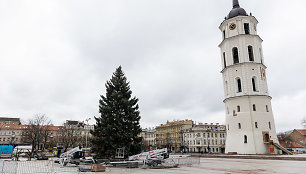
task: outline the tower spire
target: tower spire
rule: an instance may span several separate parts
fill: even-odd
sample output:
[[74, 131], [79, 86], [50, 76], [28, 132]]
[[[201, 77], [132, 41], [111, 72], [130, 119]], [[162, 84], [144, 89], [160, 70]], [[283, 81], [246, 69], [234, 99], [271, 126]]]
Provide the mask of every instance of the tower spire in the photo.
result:
[[239, 8], [240, 7], [239, 2], [238, 0], [233, 0], [233, 8]]

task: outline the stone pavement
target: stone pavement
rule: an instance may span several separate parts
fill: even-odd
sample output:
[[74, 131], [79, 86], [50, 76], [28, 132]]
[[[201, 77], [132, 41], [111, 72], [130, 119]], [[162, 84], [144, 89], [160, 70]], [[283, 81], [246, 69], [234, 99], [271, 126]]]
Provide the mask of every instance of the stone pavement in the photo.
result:
[[[306, 174], [306, 162], [302, 161], [273, 160], [264, 160], [242, 159], [224, 159], [216, 158], [218, 159], [210, 158], [208, 159], [204, 158], [201, 161], [200, 165], [186, 166], [182, 166], [178, 168], [168, 169], [143, 169], [139, 168], [135, 169], [119, 168], [108, 168], [106, 173], [113, 174], [154, 174], [158, 173], [167, 174]], [[62, 174], [68, 174], [67, 172]]]

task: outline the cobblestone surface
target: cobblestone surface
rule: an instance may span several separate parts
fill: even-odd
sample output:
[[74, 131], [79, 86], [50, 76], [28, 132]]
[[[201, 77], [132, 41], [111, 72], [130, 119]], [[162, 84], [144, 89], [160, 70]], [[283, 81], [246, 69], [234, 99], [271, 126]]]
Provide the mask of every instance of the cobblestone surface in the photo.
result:
[[[144, 169], [140, 168], [134, 169], [123, 168], [107, 167], [106, 172], [101, 172], [99, 173], [122, 174], [153, 174], [157, 173], [174, 174], [237, 174], [306, 174], [306, 162], [304, 161], [273, 160], [245, 159], [233, 159], [211, 158], [200, 158], [200, 164], [196, 165], [188, 166], [180, 166], [179, 168], [165, 169]], [[10, 171], [4, 173], [24, 173], [22, 174], [31, 173], [49, 173], [68, 174], [72, 174], [79, 173], [76, 166], [65, 167], [61, 167], [57, 164], [51, 163], [53, 161], [32, 161], [28, 162], [19, 162], [17, 166], [15, 162], [6, 162], [5, 165], [6, 165], [5, 170]], [[93, 172], [86, 172], [89, 174], [93, 174]], [[7, 170], [8, 167], [11, 170]]]

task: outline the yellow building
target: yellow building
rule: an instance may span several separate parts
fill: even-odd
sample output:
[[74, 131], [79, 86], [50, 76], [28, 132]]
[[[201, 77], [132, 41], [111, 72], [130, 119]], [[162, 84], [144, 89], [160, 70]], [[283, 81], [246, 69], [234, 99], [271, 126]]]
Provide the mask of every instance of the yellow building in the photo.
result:
[[167, 124], [160, 124], [162, 125], [156, 127], [156, 144], [158, 148], [163, 148], [167, 147], [170, 152], [178, 152], [182, 151], [184, 147], [183, 144], [183, 131], [192, 127], [193, 123], [193, 121], [191, 120], [177, 120], [179, 121], [175, 121], [171, 122], [167, 121]]

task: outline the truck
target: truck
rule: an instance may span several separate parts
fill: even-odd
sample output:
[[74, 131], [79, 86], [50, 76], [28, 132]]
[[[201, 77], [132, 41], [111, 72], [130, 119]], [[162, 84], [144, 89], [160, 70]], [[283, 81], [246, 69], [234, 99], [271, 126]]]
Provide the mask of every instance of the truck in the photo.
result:
[[59, 163], [64, 166], [65, 166], [70, 163], [71, 164], [79, 165], [81, 161], [82, 162], [86, 162], [84, 154], [86, 152], [80, 147], [82, 146], [77, 146], [79, 147], [76, 147], [66, 152], [61, 154], [60, 156]]

